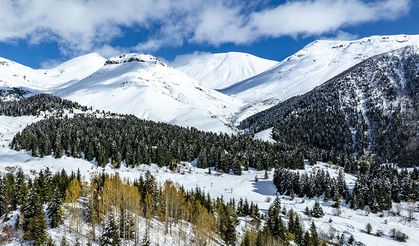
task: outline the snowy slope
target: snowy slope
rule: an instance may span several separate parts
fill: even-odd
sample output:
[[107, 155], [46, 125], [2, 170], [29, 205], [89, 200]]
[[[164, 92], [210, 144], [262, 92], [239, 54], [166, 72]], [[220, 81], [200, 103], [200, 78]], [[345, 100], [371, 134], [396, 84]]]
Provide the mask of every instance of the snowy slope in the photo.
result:
[[53, 68], [49, 69], [44, 69], [36, 70], [45, 74], [53, 80], [60, 84], [74, 80], [80, 80], [84, 78], [103, 67], [107, 59], [103, 57], [96, 53], [90, 53], [85, 55], [80, 56], [67, 61]]
[[83, 56], [77, 57], [51, 69], [34, 69], [20, 64], [4, 58], [0, 58], [0, 87], [20, 87], [40, 91], [46, 91], [70, 81], [75, 80], [79, 80], [91, 74], [103, 66], [106, 60], [106, 59], [95, 53], [91, 53]]
[[200, 82], [201, 85], [207, 88], [214, 89], [220, 89], [225, 88], [237, 82], [250, 78], [269, 69], [278, 64], [278, 62], [258, 57], [250, 54], [237, 52], [224, 53], [212, 54], [208, 53], [189, 56], [184, 56], [175, 60], [174, 65], [177, 69], [181, 71]]
[[203, 130], [231, 132], [231, 128], [226, 125], [227, 119], [237, 112], [241, 105], [239, 101], [215, 91], [201, 87], [198, 82], [173, 68], [168, 66], [153, 56], [136, 54], [129, 54], [112, 58], [106, 62], [105, 66], [90, 76], [66, 88], [55, 92], [58, 96], [78, 102], [83, 105], [92, 106], [96, 109], [103, 109], [118, 113], [133, 114], [141, 118], [172, 123], [185, 126], [193, 126]]
[[[134, 168], [128, 168], [123, 166], [119, 169], [113, 169], [110, 164], [103, 169], [88, 161], [64, 156], [58, 160], [49, 155], [43, 158], [31, 156], [30, 152], [13, 150], [8, 147], [13, 136], [27, 125], [42, 119], [42, 115], [38, 117], [33, 116], [13, 117], [0, 116], [0, 175], [21, 167], [26, 174], [32, 176], [47, 167], [54, 173], [63, 169], [70, 173], [79, 169], [84, 180], [88, 181], [92, 177], [103, 172], [110, 174], [118, 173], [121, 178], [132, 181], [149, 171], [155, 176], [159, 184], [163, 184], [167, 180], [171, 180], [175, 183], [181, 185], [187, 190], [194, 189], [199, 186], [205, 193], [209, 193], [212, 198], [223, 196], [224, 200], [246, 198], [250, 201], [257, 203], [262, 212], [266, 212], [275, 197], [276, 189], [272, 182], [273, 176], [272, 171], [268, 171], [268, 179], [264, 179], [264, 171], [249, 170], [244, 172], [242, 176], [219, 173], [214, 170], [208, 175], [208, 170], [186, 165], [185, 172], [173, 172], [167, 167], [160, 168], [156, 165], [144, 165]], [[299, 214], [307, 230], [312, 220], [315, 222], [320, 234], [328, 235], [332, 232], [336, 235], [345, 234], [347, 239], [351, 233], [356, 240], [361, 242], [368, 246], [379, 245], [387, 246], [398, 245], [416, 246], [419, 242], [417, 235], [419, 231], [419, 213], [417, 209], [412, 210], [416, 219], [410, 223], [406, 219], [408, 210], [418, 206], [418, 202], [409, 204], [405, 203], [394, 204], [392, 210], [376, 214], [367, 212], [363, 210], [352, 210], [344, 203], [340, 210], [340, 214], [332, 207], [333, 201], [326, 202], [321, 198], [297, 198], [292, 199], [288, 196], [281, 196], [281, 204], [288, 210], [292, 209]], [[305, 170], [298, 171], [312, 173], [317, 170], [322, 169], [328, 172], [333, 178], [339, 174], [339, 167], [323, 163], [312, 166], [305, 166]], [[326, 215], [321, 218], [308, 217], [304, 213], [305, 207], [312, 207], [316, 199], [320, 201]], [[409, 238], [407, 242], [402, 244], [389, 237], [389, 232], [393, 227], [407, 234]], [[160, 226], [152, 226], [156, 230], [151, 233], [153, 243], [162, 243], [165, 238]], [[380, 237], [364, 233], [366, 223], [371, 223], [374, 233], [378, 230], [382, 230], [385, 235]], [[63, 235], [63, 229], [48, 230], [50, 234], [55, 240], [59, 241]], [[346, 173], [345, 179], [350, 189], [354, 188], [355, 177]], [[396, 210], [401, 210], [401, 215], [394, 214]], [[258, 182], [254, 182], [256, 174], [259, 178]], [[8, 245], [20, 245], [17, 241]], [[165, 241], [164, 245], [173, 245]], [[171, 242], [171, 236], [166, 239]], [[69, 238], [70, 242], [75, 238]], [[0, 228], [4, 224], [0, 223]]]
[[303, 94], [309, 91], [356, 64], [373, 56], [406, 46], [419, 44], [419, 35], [407, 36], [409, 35], [396, 35], [394, 36], [374, 36], [352, 41], [319, 40], [311, 43], [295, 54], [282, 61], [276, 66], [256, 76], [235, 84], [221, 91], [226, 94], [237, 98], [246, 101], [248, 105], [241, 115], [237, 116], [237, 122], [250, 115], [267, 108], [277, 103], [294, 96]]

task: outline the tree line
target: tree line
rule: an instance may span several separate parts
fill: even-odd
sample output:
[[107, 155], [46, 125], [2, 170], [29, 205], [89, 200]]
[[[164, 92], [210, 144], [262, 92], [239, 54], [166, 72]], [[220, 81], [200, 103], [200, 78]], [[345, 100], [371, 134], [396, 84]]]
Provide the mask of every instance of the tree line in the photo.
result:
[[[232, 199], [226, 203], [222, 197], [212, 198], [198, 188], [188, 191], [168, 181], [159, 186], [153, 176], [148, 172], [133, 182], [124, 181], [117, 175], [98, 174], [91, 179], [89, 183], [83, 182], [80, 172], [68, 174], [63, 170], [53, 174], [48, 169], [42, 170], [33, 178], [26, 176], [21, 169], [14, 173], [8, 173], [0, 178], [0, 216], [7, 215], [19, 208], [18, 218], [10, 231], [23, 231], [22, 239], [34, 245], [68, 245], [65, 233], [75, 235], [76, 244], [122, 245], [123, 241], [139, 245], [150, 245], [149, 230], [152, 222], [156, 220], [162, 222], [164, 234], [172, 234], [173, 226], [181, 227], [177, 236], [187, 238], [186, 230], [182, 231], [185, 222], [191, 223], [194, 237], [187, 240], [196, 245], [206, 245], [218, 235], [227, 245], [234, 245], [239, 241], [236, 231], [239, 216], [249, 216], [254, 229], [246, 232], [246, 236], [241, 241], [242, 246], [253, 241], [252, 245], [287, 245], [294, 240], [299, 245], [319, 245], [320, 241], [314, 222], [308, 232], [303, 231], [298, 214], [291, 211], [285, 214], [281, 211], [279, 198], [275, 199], [266, 215], [260, 214], [257, 205], [242, 199], [237, 203]], [[64, 234], [60, 242], [53, 241], [46, 230], [60, 227], [66, 219]], [[140, 237], [139, 224], [140, 218], [146, 219], [145, 233]], [[288, 216], [288, 227], [283, 219]], [[248, 236], [254, 233], [254, 237]], [[87, 228], [82, 226], [88, 224]]]
[[373, 212], [377, 212], [391, 209], [393, 202], [398, 203], [402, 201], [417, 201], [419, 198], [419, 170], [416, 168], [409, 172], [407, 169], [398, 170], [397, 167], [390, 165], [372, 165], [366, 170], [358, 173], [358, 177], [353, 190], [349, 192], [345, 179], [343, 171], [341, 169], [337, 178], [331, 178], [328, 172], [323, 170], [316, 171], [312, 174], [303, 173], [303, 174], [282, 168], [277, 168], [274, 173], [274, 177], [273, 182], [280, 194], [303, 197], [306, 196], [310, 198], [323, 196], [324, 201], [333, 200], [334, 202], [333, 206], [337, 208], [340, 207], [342, 201], [346, 202], [354, 209], [364, 209], [367, 207]]
[[52, 155], [58, 158], [64, 155], [79, 158], [83, 158], [89, 161], [96, 161], [100, 167], [110, 163], [117, 168], [122, 164], [131, 167], [141, 164], [156, 163], [161, 166], [166, 165], [175, 165], [180, 161], [197, 161], [197, 166], [203, 168], [214, 167], [223, 172], [231, 172], [240, 175], [243, 167], [247, 169], [251, 167], [261, 170], [279, 166], [291, 168], [302, 168], [304, 164], [304, 156], [296, 149], [288, 149], [281, 145], [255, 140], [248, 136], [240, 134], [236, 135], [220, 134], [200, 131], [194, 128], [188, 128], [138, 119], [133, 116], [120, 116], [112, 118], [101, 118], [82, 115], [77, 115], [72, 118], [58, 118], [52, 117], [29, 125], [12, 140], [11, 147], [16, 150], [26, 149], [31, 151], [33, 156], [41, 156]]
[[14, 100], [8, 101], [0, 100], [0, 115], [11, 116], [15, 117], [19, 116], [34, 115], [32, 116], [38, 115], [42, 112], [54, 112], [58, 115], [63, 115], [65, 109], [66, 110], [73, 111], [74, 109], [78, 109], [82, 111], [87, 111], [88, 107], [79, 105], [80, 104], [54, 96], [47, 94], [39, 94], [29, 97], [22, 97], [18, 100]]

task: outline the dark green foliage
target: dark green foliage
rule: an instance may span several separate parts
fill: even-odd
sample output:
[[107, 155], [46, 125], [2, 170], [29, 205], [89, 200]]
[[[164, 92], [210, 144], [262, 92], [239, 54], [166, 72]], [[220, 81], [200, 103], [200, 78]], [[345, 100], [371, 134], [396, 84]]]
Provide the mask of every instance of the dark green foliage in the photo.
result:
[[218, 199], [217, 198], [216, 206], [216, 210], [220, 218], [219, 219], [219, 235], [220, 233], [222, 239], [229, 245], [234, 245], [236, 241], [236, 232], [235, 227], [237, 226], [238, 222], [234, 202], [232, 201], [226, 205], [222, 200]]
[[70, 111], [74, 109], [87, 110], [87, 107], [82, 106], [77, 103], [73, 102], [54, 96], [46, 94], [40, 94], [26, 98], [22, 98], [17, 101], [4, 101], [0, 100], [0, 115], [13, 116], [38, 115], [42, 112], [48, 111], [51, 112], [55, 111], [58, 115], [62, 115], [65, 109]]
[[15, 184], [14, 193], [12, 201], [12, 208], [16, 210], [17, 206], [21, 205], [24, 203], [26, 195], [27, 195], [28, 191], [25, 180], [25, 176], [22, 169], [20, 168], [19, 168], [16, 174], [15, 179]]
[[405, 168], [400, 172], [395, 168], [388, 165], [383, 165], [379, 166], [373, 166], [366, 172], [360, 174], [353, 190], [352, 195], [349, 200], [351, 203], [351, 207], [356, 209], [358, 208], [362, 209], [366, 206], [369, 206], [372, 212], [376, 212], [390, 209], [392, 205], [392, 199], [394, 202], [418, 200], [418, 186], [413, 184], [414, 182], [410, 175], [414, 175], [413, 171], [409, 173]]
[[[140, 164], [156, 163], [160, 165], [168, 165], [176, 161], [191, 161], [198, 158], [198, 166], [205, 168], [209, 166], [214, 166], [218, 169], [229, 173], [231, 169], [235, 174], [241, 174], [241, 167], [245, 166], [260, 169], [268, 169], [275, 165], [286, 166], [292, 168], [300, 168], [304, 165], [301, 157], [298, 162], [288, 157], [299, 156], [291, 151], [285, 151], [281, 146], [255, 140], [245, 135], [231, 135], [203, 132], [193, 128], [185, 128], [162, 123], [158, 123], [142, 120], [132, 116], [113, 118], [100, 118], [79, 116], [69, 119], [61, 119], [51, 118], [37, 122], [25, 128], [21, 133], [16, 135], [12, 142], [12, 147], [17, 150], [22, 149], [31, 150], [33, 156], [42, 156], [54, 154], [58, 157], [63, 153], [67, 155], [79, 158], [83, 156], [90, 159], [95, 158], [99, 165], [105, 165], [110, 161], [114, 166], [118, 167], [123, 159], [129, 168]], [[285, 162], [286, 157], [291, 160]]]
[[312, 221], [310, 228], [310, 244], [308, 245], [313, 246], [318, 246], [320, 244], [317, 231], [316, 225]]
[[[352, 193], [348, 192], [343, 172], [339, 172], [338, 178], [330, 178], [329, 173], [322, 170], [318, 171], [311, 175], [306, 174], [302, 174], [281, 168], [275, 170], [273, 182], [277, 188], [279, 193], [289, 195], [294, 193], [301, 197], [306, 196], [311, 198], [317, 196], [324, 196], [325, 201], [333, 199], [334, 203], [333, 207], [340, 208], [341, 197], [350, 203], [351, 208], [358, 209], [364, 209], [366, 205], [375, 213], [384, 210], [389, 210], [392, 205], [392, 201], [396, 202], [405, 201], [415, 201], [419, 200], [419, 185], [415, 183], [414, 178], [416, 174], [415, 169], [410, 173], [405, 169], [400, 171], [396, 168], [390, 165], [373, 165], [359, 174]], [[315, 203], [316, 209], [311, 210], [307, 208], [306, 214], [315, 217], [321, 217], [320, 209]]]
[[325, 170], [320, 170], [310, 175], [306, 173], [300, 174], [296, 172], [289, 170], [281, 168], [276, 168], [274, 174], [273, 184], [277, 187], [279, 193], [289, 195], [294, 194], [300, 197], [306, 196], [310, 198], [318, 196], [324, 195], [325, 200], [332, 198], [332, 194], [337, 193], [343, 197], [347, 197], [348, 193], [346, 183], [345, 184], [343, 173], [342, 173], [336, 178], [331, 178], [328, 172], [323, 171]]
[[249, 216], [255, 218], [259, 218], [259, 209], [256, 203], [251, 202], [249, 203], [247, 199], [247, 198], [245, 199], [240, 199], [237, 206], [237, 212], [238, 216]]
[[48, 205], [47, 214], [49, 218], [50, 222], [50, 226], [51, 228], [55, 228], [61, 224], [63, 219], [62, 217], [63, 215], [61, 205], [62, 207], [62, 200], [63, 196], [59, 188], [57, 187], [54, 192], [51, 202]]
[[316, 201], [311, 211], [311, 216], [316, 217], [314, 218], [318, 218], [323, 217], [324, 213], [322, 208], [319, 202], [317, 201]]
[[6, 185], [2, 177], [0, 177], [0, 217], [4, 215], [8, 210], [8, 205], [9, 203], [7, 197], [7, 192]]
[[27, 200], [24, 205], [22, 213], [23, 213], [23, 219], [22, 228], [24, 232], [24, 239], [33, 241], [34, 245], [42, 245], [48, 240], [46, 229], [47, 231], [47, 224], [46, 222], [39, 190], [39, 187], [33, 187], [30, 191]]
[[100, 245], [103, 246], [117, 246], [121, 244], [119, 229], [119, 226], [115, 220], [114, 216], [111, 213], [108, 217], [108, 219], [107, 224], [106, 224], [102, 235], [100, 239]]

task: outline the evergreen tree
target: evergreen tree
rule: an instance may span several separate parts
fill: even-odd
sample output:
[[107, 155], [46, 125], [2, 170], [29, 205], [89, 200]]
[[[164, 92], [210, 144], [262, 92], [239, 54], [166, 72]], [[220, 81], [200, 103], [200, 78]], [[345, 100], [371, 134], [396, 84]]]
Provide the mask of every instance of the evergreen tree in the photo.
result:
[[300, 245], [308, 246], [306, 245], [310, 245], [311, 239], [310, 235], [308, 231], [307, 230], [304, 234], [303, 243]]
[[23, 170], [20, 168], [19, 168], [15, 176], [15, 184], [14, 193], [12, 201], [12, 208], [16, 210], [17, 206], [22, 205], [26, 197], [28, 191], [27, 188], [25, 180], [25, 176]]
[[22, 227], [24, 231], [24, 239], [33, 241], [34, 245], [44, 245], [48, 240], [46, 229], [47, 231], [47, 225], [39, 192], [37, 188], [33, 187], [29, 193], [29, 197], [24, 205], [22, 213], [23, 213], [23, 223]]
[[5, 214], [8, 210], [7, 192], [6, 187], [6, 186], [2, 177], [0, 177], [0, 217]]
[[119, 226], [118, 226], [112, 213], [108, 216], [108, 220], [106, 224], [102, 235], [100, 239], [100, 245], [103, 246], [118, 246], [121, 244], [120, 239]]
[[310, 228], [310, 244], [308, 245], [314, 246], [318, 246], [319, 244], [319, 240], [316, 227], [314, 223], [315, 222], [312, 222]]
[[300, 218], [297, 213], [295, 216], [294, 225], [294, 229], [293, 233], [295, 236], [295, 240], [298, 245], [302, 245], [304, 240], [303, 236], [304, 231], [302, 227], [302, 225], [300, 221]]
[[316, 201], [313, 207], [313, 208], [310, 213], [313, 217], [318, 218], [323, 217], [324, 213], [322, 208], [319, 202], [317, 201]]
[[62, 219], [63, 213], [61, 206], [62, 206], [62, 194], [59, 188], [57, 187], [56, 186], [51, 202], [48, 204], [47, 213], [50, 222], [50, 226], [51, 228], [55, 228], [58, 226], [62, 223]]

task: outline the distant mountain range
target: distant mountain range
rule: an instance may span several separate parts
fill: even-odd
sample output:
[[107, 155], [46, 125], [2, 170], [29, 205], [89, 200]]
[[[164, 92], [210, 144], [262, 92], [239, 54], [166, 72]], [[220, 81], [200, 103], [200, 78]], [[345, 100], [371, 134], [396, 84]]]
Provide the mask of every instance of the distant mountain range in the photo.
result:
[[[234, 52], [215, 54], [199, 54], [184, 56], [169, 65], [150, 55], [128, 54], [108, 59], [94, 53], [75, 58], [51, 69], [33, 69], [0, 57], [0, 87], [5, 98], [14, 99], [8, 94], [3, 92], [9, 88], [18, 88], [29, 94], [44, 93], [51, 93], [97, 109], [132, 114], [142, 118], [187, 126], [193, 126], [203, 130], [233, 133], [238, 131], [236, 127], [245, 119], [288, 99], [308, 92], [348, 69], [374, 56], [404, 47], [419, 44], [419, 35], [397, 35], [393, 36], [374, 36], [351, 41], [321, 40], [313, 42], [291, 56], [279, 62], [260, 58], [249, 54]], [[241, 126], [249, 125], [246, 120]], [[261, 130], [262, 127], [254, 127]]]

